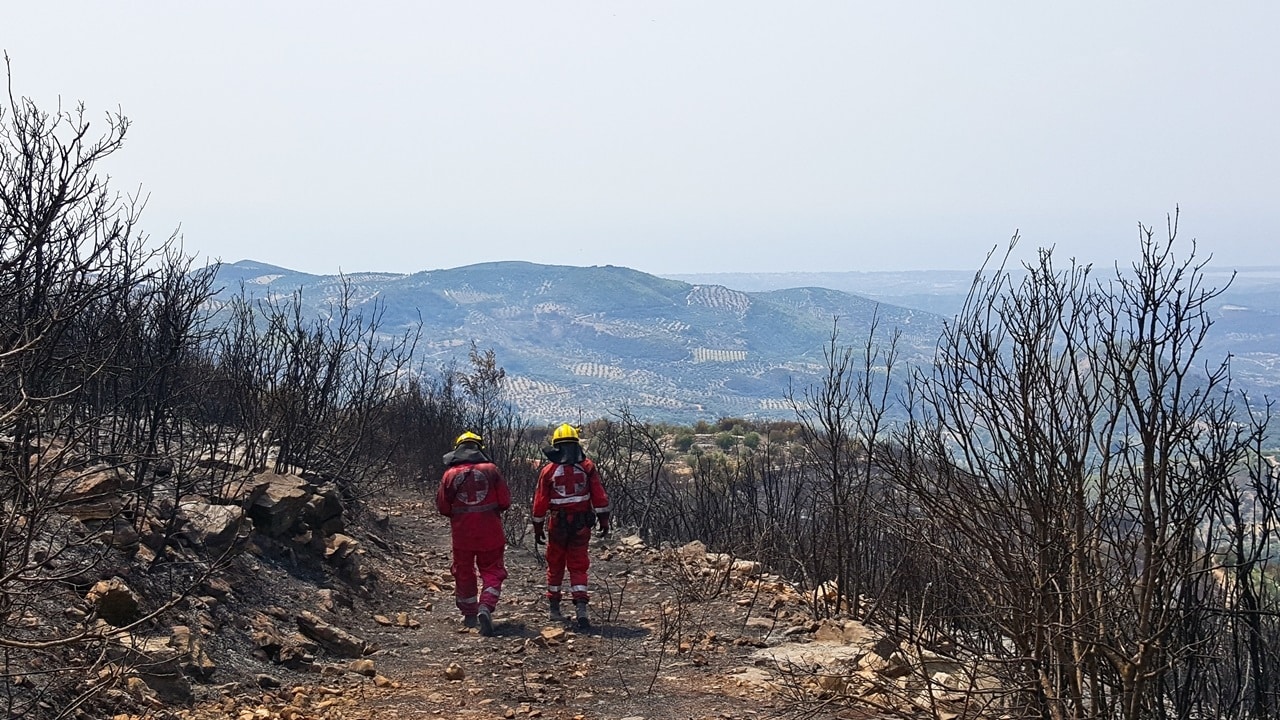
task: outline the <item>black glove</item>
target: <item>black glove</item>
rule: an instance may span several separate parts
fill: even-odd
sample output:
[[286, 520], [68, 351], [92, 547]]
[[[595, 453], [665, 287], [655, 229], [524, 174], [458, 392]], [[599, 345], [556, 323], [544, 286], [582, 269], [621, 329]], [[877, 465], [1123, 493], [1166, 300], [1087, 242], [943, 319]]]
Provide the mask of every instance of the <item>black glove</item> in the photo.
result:
[[601, 537], [608, 537], [610, 533], [610, 513], [597, 513], [597, 517], [599, 529], [598, 536]]
[[539, 522], [534, 522], [533, 525], [535, 541], [535, 544], [546, 544], [546, 537], [543, 523]]

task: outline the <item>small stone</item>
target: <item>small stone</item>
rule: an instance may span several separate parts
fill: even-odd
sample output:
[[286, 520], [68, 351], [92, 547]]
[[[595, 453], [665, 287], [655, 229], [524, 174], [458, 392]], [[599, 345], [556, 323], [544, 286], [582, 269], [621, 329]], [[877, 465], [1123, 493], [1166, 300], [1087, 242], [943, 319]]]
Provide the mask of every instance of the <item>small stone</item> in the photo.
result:
[[384, 615], [378, 614], [373, 615], [373, 620], [378, 624], [382, 626], [391, 626], [394, 624], [391, 619]]
[[280, 680], [268, 674], [259, 674], [255, 676], [255, 682], [260, 688], [267, 689], [273, 689], [281, 686]]
[[462, 681], [466, 676], [464, 669], [456, 663], [451, 663], [445, 670], [445, 675], [448, 680], [453, 681]]
[[374, 676], [374, 683], [376, 687], [385, 688], [393, 686], [394, 682], [385, 676], [379, 674]]
[[374, 661], [366, 658], [352, 661], [347, 667], [350, 672], [368, 677], [373, 677], [377, 674]]

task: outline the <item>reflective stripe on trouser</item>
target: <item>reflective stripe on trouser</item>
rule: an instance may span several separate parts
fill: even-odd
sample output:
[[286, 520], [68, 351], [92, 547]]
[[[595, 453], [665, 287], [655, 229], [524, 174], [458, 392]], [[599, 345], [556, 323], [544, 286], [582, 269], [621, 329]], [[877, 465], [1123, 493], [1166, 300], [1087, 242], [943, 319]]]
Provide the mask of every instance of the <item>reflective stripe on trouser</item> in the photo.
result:
[[[454, 548], [451, 570], [455, 583], [455, 602], [459, 610], [465, 615], [476, 614], [481, 605], [493, 611], [501, 594], [502, 581], [508, 576], [503, 561], [505, 548], [486, 551], [473, 551]], [[483, 594], [478, 593], [477, 567], [485, 589]]]
[[589, 564], [588, 543], [590, 536], [590, 528], [584, 528], [585, 532], [580, 533], [567, 545], [549, 540], [547, 544], [547, 598], [551, 600], [559, 600], [562, 596], [561, 586], [563, 582], [566, 566], [568, 570], [571, 586], [571, 595], [574, 600], [589, 600], [589, 595], [587, 589]]

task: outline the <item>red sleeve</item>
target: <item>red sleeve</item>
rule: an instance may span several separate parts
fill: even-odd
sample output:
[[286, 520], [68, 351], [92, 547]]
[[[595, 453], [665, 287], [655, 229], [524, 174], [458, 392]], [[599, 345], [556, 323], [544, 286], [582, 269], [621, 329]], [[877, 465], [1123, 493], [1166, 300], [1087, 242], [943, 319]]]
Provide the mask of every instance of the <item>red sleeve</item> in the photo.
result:
[[587, 471], [589, 483], [592, 506], [597, 513], [611, 512], [610, 501], [599, 474], [593, 462], [588, 459], [583, 462], [583, 469]]
[[511, 503], [509, 488], [504, 477], [496, 465], [491, 465], [491, 471], [494, 473], [497, 496], [496, 501], [500, 512], [505, 511], [510, 507]]
[[545, 521], [550, 505], [549, 493], [547, 489], [550, 476], [555, 466], [554, 464], [547, 464], [540, 471], [534, 494], [532, 510], [531, 514], [533, 522], [541, 522]]
[[449, 486], [452, 474], [452, 470], [446, 470], [442, 477], [436, 496], [436, 504], [438, 512], [445, 516], [451, 516], [451, 503], [448, 498], [446, 492]]

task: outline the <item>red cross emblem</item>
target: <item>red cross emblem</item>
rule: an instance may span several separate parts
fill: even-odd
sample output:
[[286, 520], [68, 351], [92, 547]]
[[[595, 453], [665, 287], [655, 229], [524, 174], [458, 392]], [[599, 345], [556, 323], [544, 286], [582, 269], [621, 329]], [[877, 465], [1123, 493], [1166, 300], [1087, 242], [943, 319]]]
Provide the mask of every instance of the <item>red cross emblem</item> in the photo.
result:
[[457, 500], [465, 505], [477, 505], [483, 503], [487, 497], [490, 489], [487, 477], [484, 473], [471, 469], [467, 469], [455, 480], [456, 496]]

